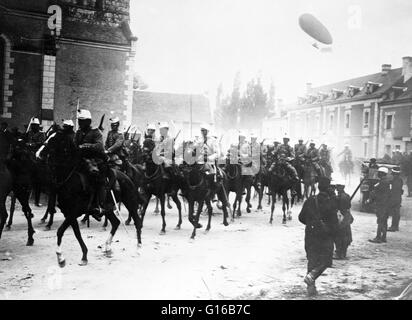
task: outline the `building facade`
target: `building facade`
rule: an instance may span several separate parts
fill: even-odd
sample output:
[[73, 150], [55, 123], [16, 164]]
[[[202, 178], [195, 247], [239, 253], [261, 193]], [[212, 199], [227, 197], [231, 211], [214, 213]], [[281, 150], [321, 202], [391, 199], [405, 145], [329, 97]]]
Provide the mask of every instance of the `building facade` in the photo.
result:
[[90, 109], [97, 124], [103, 114], [110, 115], [114, 112], [125, 122], [132, 122], [133, 88], [133, 69], [137, 38], [132, 35], [129, 26], [129, 0], [0, 0], [0, 83], [1, 87], [0, 116], [12, 126], [22, 127], [34, 116], [40, 118], [45, 128], [54, 121], [60, 123], [62, 119], [75, 119], [77, 107]]
[[369, 75], [315, 88], [308, 85], [306, 95], [298, 98], [298, 102], [288, 108], [287, 115], [289, 134], [296, 140], [301, 137], [305, 140], [312, 139], [319, 144], [326, 143], [339, 152], [343, 150], [345, 143], [349, 144], [355, 157], [363, 159], [374, 157], [382, 157], [386, 154], [391, 156], [393, 151], [398, 150], [408, 152], [412, 150], [411, 134], [412, 126], [412, 103], [412, 57], [404, 57], [402, 68], [392, 69], [390, 65], [385, 64], [379, 73]]
[[165, 121], [170, 123], [172, 129], [177, 132], [173, 132], [174, 135], [181, 129], [179, 137], [185, 139], [189, 139], [200, 134], [200, 124], [207, 123], [213, 128], [212, 114], [209, 100], [206, 96], [202, 95], [179, 94], [171, 93], [156, 92], [135, 90], [133, 102], [133, 124], [140, 128], [140, 130], [144, 130], [148, 124], [157, 124]]

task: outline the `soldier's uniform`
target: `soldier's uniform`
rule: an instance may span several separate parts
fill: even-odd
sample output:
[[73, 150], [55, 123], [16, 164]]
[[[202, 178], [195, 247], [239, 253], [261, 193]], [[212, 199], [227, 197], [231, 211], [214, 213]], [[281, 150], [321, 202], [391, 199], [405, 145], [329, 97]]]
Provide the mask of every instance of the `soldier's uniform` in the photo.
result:
[[29, 131], [27, 135], [27, 144], [31, 151], [36, 151], [43, 145], [46, 140], [46, 137], [44, 132], [39, 131], [37, 132]]
[[173, 168], [174, 161], [173, 157], [174, 157], [173, 151], [174, 143], [174, 139], [167, 134], [166, 136], [160, 136], [160, 140], [156, 142], [156, 146], [154, 150], [152, 155], [155, 163], [159, 164], [162, 171], [163, 179], [170, 179], [174, 175]]
[[85, 132], [79, 129], [76, 133], [74, 138], [74, 142], [76, 147], [82, 149], [82, 156], [86, 158], [96, 158], [105, 160], [106, 158], [104, 154], [103, 137], [101, 131], [97, 128], [91, 128]]
[[196, 152], [196, 162], [202, 166], [202, 170], [210, 174], [216, 174], [215, 162], [218, 158], [219, 152], [218, 144], [215, 138], [207, 136], [206, 137], [200, 136], [195, 140], [194, 145]]
[[244, 142], [239, 142], [238, 148], [239, 152], [239, 158], [241, 165], [241, 172], [242, 176], [253, 176], [252, 163], [251, 152], [251, 148], [248, 142], [246, 141], [242, 141]]
[[330, 151], [328, 148], [322, 147], [320, 151], [319, 152], [320, 161], [321, 165], [331, 173], [333, 173], [333, 170], [331, 164], [331, 158]]
[[403, 181], [399, 174], [400, 174], [400, 170], [395, 171], [395, 169], [392, 169], [393, 176], [393, 180], [391, 182], [391, 189], [389, 203], [390, 201], [389, 209], [389, 213], [392, 217], [391, 227], [387, 230], [392, 232], [399, 231], [400, 214], [400, 210], [402, 201], [403, 189]]
[[338, 189], [337, 204], [339, 212], [338, 215], [340, 216], [339, 223], [335, 237], [334, 241], [336, 250], [335, 252], [338, 259], [342, 259], [346, 258], [348, 246], [352, 243], [352, 236], [351, 225], [354, 221], [353, 217], [350, 212], [351, 204], [350, 196], [344, 191], [344, 186], [337, 186]]
[[385, 175], [380, 180], [377, 184], [375, 184], [374, 188], [371, 193], [370, 199], [374, 205], [377, 218], [377, 233], [376, 238], [371, 242], [386, 242], [387, 225], [389, 204], [390, 194], [390, 183]]
[[307, 160], [311, 162], [315, 169], [318, 175], [318, 176], [322, 176], [321, 171], [318, 161], [320, 160], [319, 151], [314, 147], [310, 147], [307, 151], [306, 156]]
[[306, 145], [302, 144], [296, 144], [294, 148], [295, 153], [295, 157], [301, 160], [306, 155], [307, 149]]
[[115, 154], [119, 155], [120, 152], [123, 146], [124, 140], [124, 134], [117, 131], [111, 130], [108, 134], [107, 139], [106, 137], [105, 147], [106, 151], [110, 154]]
[[296, 170], [288, 161], [289, 159], [289, 161], [293, 160], [294, 156], [294, 151], [292, 147], [290, 145], [286, 144], [281, 144], [283, 145], [280, 145], [276, 153], [275, 154], [275, 162], [273, 162], [269, 170], [270, 172], [274, 170], [276, 165], [277, 164], [283, 167], [291, 178], [296, 181], [300, 180], [299, 179], [298, 174]]
[[305, 202], [299, 216], [299, 221], [306, 225], [305, 232], [305, 248], [308, 260], [307, 271], [307, 275], [304, 282], [308, 285], [308, 290], [316, 290], [315, 281], [326, 269], [332, 265], [334, 245], [333, 240], [336, 229], [338, 224], [336, 200], [331, 197], [327, 190], [329, 188], [330, 180], [326, 178], [321, 178], [319, 185], [319, 194], [311, 197]]
[[251, 154], [250, 154], [252, 161], [252, 174], [255, 175], [259, 173], [261, 165], [264, 165], [261, 163], [263, 158], [262, 159], [261, 145], [255, 141], [252, 141], [250, 144], [250, 148]]

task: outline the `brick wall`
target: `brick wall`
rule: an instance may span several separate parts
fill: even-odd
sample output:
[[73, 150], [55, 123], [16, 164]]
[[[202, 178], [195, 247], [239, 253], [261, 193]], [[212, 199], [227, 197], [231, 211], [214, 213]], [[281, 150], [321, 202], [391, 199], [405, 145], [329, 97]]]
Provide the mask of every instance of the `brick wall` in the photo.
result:
[[128, 59], [128, 52], [124, 52], [99, 48], [80, 46], [73, 44], [63, 44], [60, 48], [57, 54], [56, 62], [55, 117], [57, 121], [68, 118], [75, 119], [77, 103], [79, 98], [81, 108], [89, 109], [92, 113], [94, 121], [94, 125], [97, 126], [102, 114], [106, 114], [106, 120], [105, 127], [108, 128], [108, 120], [111, 116], [111, 111], [114, 111], [113, 115], [118, 116], [124, 122], [126, 119], [126, 111], [125, 100], [127, 99], [126, 92], [127, 88], [126, 63]]

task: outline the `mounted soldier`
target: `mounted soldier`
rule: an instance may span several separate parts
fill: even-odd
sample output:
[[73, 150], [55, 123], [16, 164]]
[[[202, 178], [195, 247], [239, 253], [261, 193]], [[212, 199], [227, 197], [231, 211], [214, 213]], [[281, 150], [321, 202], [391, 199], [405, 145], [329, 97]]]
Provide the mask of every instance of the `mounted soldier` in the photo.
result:
[[117, 117], [110, 119], [111, 131], [108, 133], [105, 144], [105, 153], [110, 157], [110, 163], [115, 165], [121, 167], [126, 157], [123, 150], [124, 143], [125, 139], [123, 133], [119, 132], [120, 123], [120, 119]]
[[306, 153], [306, 160], [310, 162], [315, 170], [319, 178], [320, 176], [321, 178], [322, 174], [321, 169], [318, 162], [320, 161], [319, 151], [316, 147], [316, 145], [314, 141], [312, 140], [310, 143], [310, 145]]
[[325, 169], [326, 174], [330, 179], [332, 172], [333, 174], [333, 169], [331, 165], [331, 151], [328, 147], [326, 143], [323, 143], [319, 152], [320, 161], [319, 162], [321, 166]]
[[289, 162], [294, 160], [294, 152], [293, 148], [289, 145], [290, 138], [286, 135], [283, 139], [283, 144], [279, 146], [278, 150], [275, 154], [275, 162], [273, 162], [269, 170], [269, 173], [273, 171], [277, 165], [284, 168], [286, 172], [291, 178], [293, 181], [291, 182], [295, 182], [299, 181], [299, 179], [298, 174], [296, 170]]
[[213, 137], [209, 137], [208, 135], [210, 131], [210, 127], [207, 123], [203, 123], [200, 128], [201, 134], [194, 142], [194, 147], [196, 151], [196, 162], [201, 165], [201, 171], [208, 175], [214, 175], [218, 173], [216, 169], [215, 163], [218, 158], [219, 154], [218, 141]]
[[260, 143], [257, 142], [258, 137], [253, 133], [251, 135], [250, 149], [251, 153], [250, 155], [252, 160], [252, 171], [253, 175], [257, 175], [259, 173], [261, 165], [262, 159], [263, 161], [261, 154], [261, 147]]
[[174, 139], [169, 136], [169, 124], [166, 122], [160, 122], [159, 125], [160, 137], [158, 141], [156, 142], [156, 146], [154, 150], [152, 155], [156, 161], [154, 162], [160, 165], [160, 171], [161, 169], [163, 179], [169, 180], [177, 173], [174, 170]]
[[301, 137], [298, 141], [298, 145], [297, 143], [294, 148], [295, 153], [295, 157], [300, 160], [304, 160], [303, 159], [307, 151], [307, 149], [306, 144], [303, 144], [303, 140]]
[[40, 122], [38, 118], [33, 118], [30, 122], [28, 127], [28, 131], [26, 137], [26, 144], [32, 152], [36, 152], [43, 144], [45, 142], [46, 138], [45, 134], [40, 130]]
[[346, 143], [344, 147], [344, 150], [337, 155], [337, 157], [343, 155], [343, 157], [339, 165], [341, 168], [342, 171], [345, 171], [343, 169], [346, 167], [351, 174], [353, 171], [353, 167], [352, 152], [348, 143]]
[[145, 135], [145, 139], [150, 139], [154, 141], [155, 139], [156, 126], [153, 124], [149, 124], [146, 131]]
[[[92, 118], [89, 110], [81, 109], [78, 114], [78, 122], [79, 128], [76, 133], [74, 139], [75, 147], [80, 151], [81, 157], [85, 160], [88, 179], [93, 190], [90, 205], [95, 207], [91, 211], [91, 215], [98, 220], [104, 215], [104, 207], [106, 195], [106, 181], [104, 171], [104, 165], [107, 160], [107, 157], [105, 153], [103, 142], [103, 137], [101, 131], [97, 128], [91, 128]], [[98, 167], [98, 172], [89, 169]]]

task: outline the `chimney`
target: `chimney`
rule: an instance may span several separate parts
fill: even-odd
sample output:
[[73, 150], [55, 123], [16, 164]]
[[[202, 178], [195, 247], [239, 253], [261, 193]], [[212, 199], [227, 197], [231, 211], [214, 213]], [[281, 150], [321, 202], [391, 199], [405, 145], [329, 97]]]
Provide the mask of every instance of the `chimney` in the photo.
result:
[[382, 67], [382, 75], [387, 75], [391, 69], [392, 66], [389, 64], [383, 64]]
[[412, 79], [412, 57], [408, 56], [409, 57], [404, 57], [403, 60], [402, 75], [404, 78], [404, 83], [408, 81], [411, 77]]
[[309, 94], [311, 92], [312, 88], [312, 83], [306, 83], [306, 94]]

